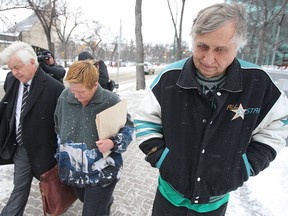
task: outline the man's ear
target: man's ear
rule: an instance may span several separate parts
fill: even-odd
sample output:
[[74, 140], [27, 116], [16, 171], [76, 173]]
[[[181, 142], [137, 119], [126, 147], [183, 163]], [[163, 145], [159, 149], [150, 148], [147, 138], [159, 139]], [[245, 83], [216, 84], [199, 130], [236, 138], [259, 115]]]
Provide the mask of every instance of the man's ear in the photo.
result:
[[35, 66], [35, 59], [31, 58], [30, 61], [31, 65]]

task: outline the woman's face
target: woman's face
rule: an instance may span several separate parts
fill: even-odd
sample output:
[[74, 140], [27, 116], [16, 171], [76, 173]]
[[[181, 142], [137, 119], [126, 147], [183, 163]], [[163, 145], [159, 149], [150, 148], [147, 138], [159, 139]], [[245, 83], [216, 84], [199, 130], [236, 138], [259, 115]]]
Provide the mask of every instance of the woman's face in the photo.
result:
[[97, 88], [98, 84], [98, 82], [96, 82], [92, 89], [88, 89], [81, 83], [69, 83], [70, 89], [70, 90], [76, 99], [84, 106], [86, 106], [92, 98]]

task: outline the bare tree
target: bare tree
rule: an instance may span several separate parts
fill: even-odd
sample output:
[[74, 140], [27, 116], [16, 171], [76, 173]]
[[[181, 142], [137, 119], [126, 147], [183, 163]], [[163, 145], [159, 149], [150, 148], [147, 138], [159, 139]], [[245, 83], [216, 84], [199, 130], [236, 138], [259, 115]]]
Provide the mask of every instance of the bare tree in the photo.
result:
[[53, 53], [55, 51], [54, 44], [51, 39], [52, 38], [51, 34], [54, 21], [58, 19], [58, 14], [56, 10], [56, 6], [57, 0], [27, 0], [27, 2], [38, 18], [43, 28], [45, 34], [47, 38], [49, 50]]
[[77, 8], [77, 9], [73, 11], [69, 8], [67, 0], [63, 0], [58, 8], [58, 11], [59, 15], [57, 21], [55, 18], [53, 26], [54, 24], [56, 31], [62, 46], [62, 56], [60, 57], [64, 58], [64, 60], [65, 68], [67, 65], [67, 47], [72, 33], [75, 29], [75, 28], [81, 24], [85, 21], [80, 20], [83, 14], [81, 8]]
[[[262, 11], [261, 9], [263, 19], [262, 21], [262, 25], [260, 29], [260, 33], [258, 51], [258, 55], [255, 63], [258, 64], [262, 65], [263, 63], [264, 56], [265, 42], [265, 33], [269, 31], [271, 29], [271, 25], [279, 15], [281, 13], [282, 15], [282, 10], [284, 9], [276, 10], [275, 4], [274, 7], [268, 7], [268, 3], [267, 0], [262, 0], [258, 6], [258, 8], [261, 4], [262, 9]], [[268, 2], [271, 3], [271, 1]]]
[[[185, 1], [187, 0], [182, 0], [182, 4], [180, 18], [179, 26], [179, 30], [178, 32], [177, 26], [177, 22], [176, 23], [171, 7], [170, 2], [171, 1], [167, 0], [167, 2], [169, 9], [173, 24], [174, 28], [175, 35], [174, 35], [176, 42], [176, 56], [175, 60], [180, 60], [182, 57], [182, 27], [184, 11], [185, 5]], [[177, 12], [176, 10], [176, 20], [177, 20]], [[175, 0], [176, 5], [177, 3], [177, 1]], [[178, 6], [176, 8], [177, 11], [178, 9]]]
[[[25, 0], [0, 0], [0, 12], [11, 11], [11, 10], [22, 9], [29, 9], [29, 6]], [[10, 28], [9, 27], [14, 25], [14, 23], [11, 23], [9, 17], [5, 16], [4, 13], [0, 13], [0, 22], [1, 26], [6, 26], [6, 28]]]
[[[248, 46], [245, 47], [241, 55], [247, 54], [246, 59], [260, 65], [265, 64], [263, 63], [269, 64], [270, 60], [269, 59], [273, 60], [275, 53], [273, 52], [275, 48], [278, 49], [280, 42], [275, 40], [277, 32], [277, 28], [282, 17], [284, 13], [287, 13], [287, 0], [242, 0], [236, 2], [241, 2], [245, 4], [247, 8], [248, 18]], [[287, 38], [285, 35], [286, 40], [287, 42]], [[281, 28], [284, 30], [286, 28]]]
[[0, 0], [0, 11], [4, 11], [16, 9], [22, 9], [29, 8], [29, 6], [25, 0]]
[[142, 0], [136, 0], [135, 11], [135, 26], [136, 46], [136, 90], [145, 89], [146, 85], [145, 83], [144, 64], [144, 52], [143, 45], [142, 26]]
[[92, 32], [86, 36], [82, 37], [81, 41], [91, 50], [92, 54], [93, 57], [95, 58], [97, 54], [97, 49], [99, 45], [102, 41], [101, 32], [104, 26], [98, 21], [92, 21], [92, 26], [88, 26], [87, 29], [92, 29]]
[[111, 58], [110, 56], [111, 61], [115, 61], [116, 57], [116, 53], [118, 48], [118, 36], [116, 36], [113, 41], [112, 43], [113, 47], [113, 49], [111, 53]]

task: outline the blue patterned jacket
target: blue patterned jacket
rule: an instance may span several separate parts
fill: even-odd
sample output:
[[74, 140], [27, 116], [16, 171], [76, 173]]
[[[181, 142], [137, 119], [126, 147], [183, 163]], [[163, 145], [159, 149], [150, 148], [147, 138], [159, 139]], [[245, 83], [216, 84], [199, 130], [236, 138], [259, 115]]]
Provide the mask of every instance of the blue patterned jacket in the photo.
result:
[[[61, 181], [73, 186], [81, 187], [103, 185], [119, 180], [123, 163], [123, 161], [121, 153], [125, 151], [132, 140], [132, 136], [134, 131], [133, 123], [130, 118], [130, 116], [127, 112], [127, 121], [124, 127], [115, 136], [111, 137], [115, 145], [112, 152], [107, 158], [103, 158], [95, 143], [99, 139], [95, 121], [96, 115], [102, 111], [116, 104], [120, 101], [119, 97], [114, 93], [104, 89], [99, 85], [93, 97], [88, 105], [84, 106], [75, 98], [69, 89], [65, 89], [59, 98], [55, 113], [55, 126], [58, 139], [58, 150], [56, 156], [58, 163], [59, 175]], [[113, 119], [107, 119], [107, 121], [113, 121]]]

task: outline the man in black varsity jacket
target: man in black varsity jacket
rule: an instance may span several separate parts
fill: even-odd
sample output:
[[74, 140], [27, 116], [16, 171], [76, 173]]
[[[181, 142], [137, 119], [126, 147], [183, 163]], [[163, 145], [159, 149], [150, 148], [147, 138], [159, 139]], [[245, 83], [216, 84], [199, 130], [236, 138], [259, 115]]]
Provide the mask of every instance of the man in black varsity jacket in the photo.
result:
[[162, 71], [154, 81], [135, 115], [136, 137], [140, 145], [140, 149], [145, 153], [146, 159], [151, 165], [159, 169], [159, 181], [152, 212], [152, 216], [179, 216], [183, 215], [198, 216], [221, 216], [225, 214], [230, 192], [242, 186], [249, 177], [256, 175], [269, 166], [270, 162], [274, 160], [277, 154], [286, 144], [285, 140], [288, 134], [288, 102], [286, 96], [273, 82], [266, 72], [257, 66], [236, 58], [237, 53], [246, 43], [246, 30], [245, 9], [241, 5], [234, 3], [230, 4], [222, 3], [213, 5], [202, 10], [198, 14], [194, 22], [191, 33], [193, 41], [193, 56], [174, 63]]

